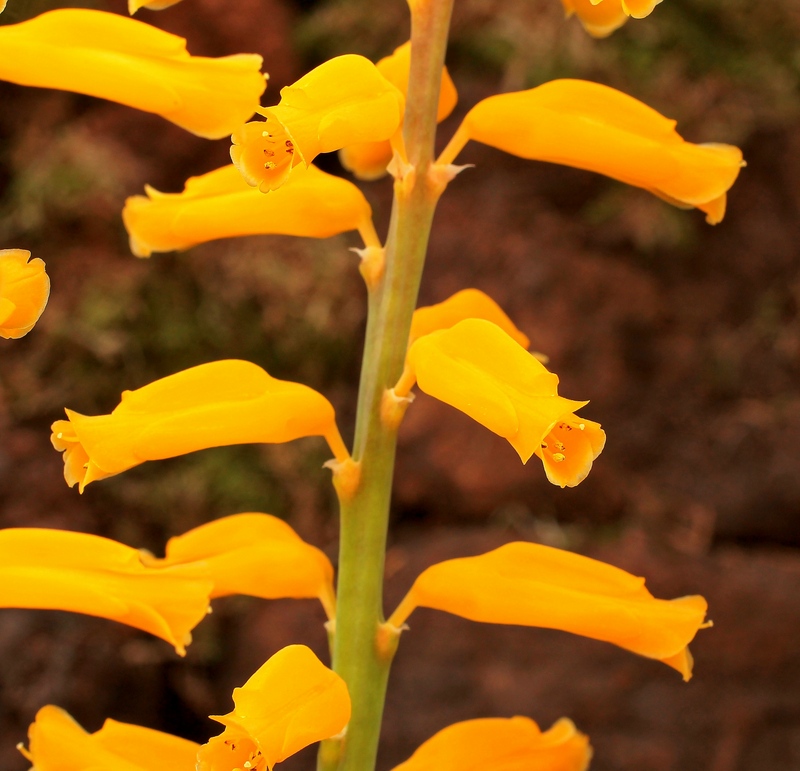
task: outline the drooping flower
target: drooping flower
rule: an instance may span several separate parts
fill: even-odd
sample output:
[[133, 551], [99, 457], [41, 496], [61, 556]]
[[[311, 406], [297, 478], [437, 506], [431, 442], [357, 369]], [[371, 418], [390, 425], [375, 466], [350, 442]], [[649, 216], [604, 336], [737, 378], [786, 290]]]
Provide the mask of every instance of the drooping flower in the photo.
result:
[[[383, 176], [392, 157], [392, 149], [389, 140], [348, 145], [338, 152], [342, 165], [360, 179], [373, 180]], [[410, 67], [411, 46], [410, 41], [395, 49], [392, 54], [378, 61], [376, 65], [378, 71], [402, 93], [404, 97], [407, 96]], [[457, 92], [454, 84], [445, 66], [442, 71], [437, 118], [437, 122], [441, 122], [451, 114], [457, 102]]]
[[242, 594], [268, 599], [291, 598], [319, 598], [330, 620], [335, 617], [334, 571], [330, 561], [322, 551], [303, 541], [287, 523], [271, 515], [260, 513], [244, 513], [226, 517], [198, 527], [168, 541], [165, 558], [159, 560], [143, 553], [142, 560], [147, 566], [164, 567], [190, 564], [202, 561], [213, 584], [211, 598]]
[[345, 55], [330, 60], [314, 69], [292, 85], [282, 89], [280, 103], [276, 106], [256, 110], [267, 120], [246, 123], [234, 132], [232, 138], [231, 158], [248, 183], [264, 192], [276, 189], [283, 184], [294, 166], [300, 163], [309, 165], [319, 153], [331, 152], [351, 144], [388, 140], [394, 135], [401, 123], [404, 109], [404, 99], [400, 91], [381, 74], [373, 63], [361, 56]]
[[305, 385], [275, 379], [255, 364], [238, 360], [225, 360], [197, 366], [162, 379], [134, 391], [123, 392], [120, 404], [109, 415], [89, 416], [66, 410], [69, 419], [56, 421], [52, 427], [51, 441], [56, 449], [64, 452], [65, 478], [70, 487], [78, 483], [81, 493], [90, 482], [112, 476], [147, 461], [174, 457], [202, 449], [248, 443], [281, 443], [308, 436], [324, 436], [339, 463], [350, 459], [336, 425], [334, 409], [325, 397]]
[[508, 719], [498, 718], [474, 719], [453, 724], [440, 731], [421, 745], [407, 761], [395, 767], [392, 771], [467, 771], [484, 768], [494, 771], [585, 771], [588, 767], [592, 753], [587, 736], [577, 731], [572, 721], [562, 718], [543, 733], [535, 722], [526, 717], [516, 716]]
[[0, 249], [0, 337], [15, 339], [26, 335], [33, 327], [41, 315], [48, 301], [50, 289], [50, 283], [43, 261], [38, 258], [30, 259], [31, 255], [29, 251], [17, 249]]
[[165, 194], [146, 186], [147, 197], [135, 196], [127, 198], [122, 215], [130, 240], [131, 250], [138, 257], [148, 257], [154, 252], [181, 250], [215, 239], [260, 234], [276, 234], [322, 238], [358, 229], [368, 246], [378, 245], [371, 217], [371, 207], [357, 187], [344, 179], [325, 173], [313, 166], [297, 168], [284, 186], [267, 197], [246, 183], [237, 169], [231, 164], [187, 181], [184, 191], [178, 194]]
[[39, 710], [29, 729], [29, 745], [27, 749], [21, 745], [17, 747], [31, 763], [36, 771], [87, 771], [91, 769], [113, 769], [117, 771], [194, 771], [199, 745], [194, 742], [148, 728], [107, 719], [99, 730], [89, 734], [65, 711], [53, 705], [47, 705]]
[[596, 37], [602, 38], [609, 35], [624, 24], [630, 16], [639, 20], [649, 15], [662, 0], [561, 0], [568, 17], [575, 14], [587, 32]]
[[644, 579], [594, 559], [538, 544], [515, 542], [476, 557], [453, 559], [430, 566], [418, 576], [409, 592], [389, 619], [389, 623], [399, 628], [416, 607], [427, 607], [452, 613], [475, 621], [556, 629], [612, 643], [640, 655], [659, 660], [679, 671], [687, 681], [692, 675], [692, 659], [687, 646], [705, 624], [706, 602], [701, 596], [689, 596], [667, 601], [654, 598], [644, 586]]
[[637, 100], [609, 87], [586, 81], [565, 79], [550, 82], [530, 90], [496, 95], [483, 100], [471, 109], [436, 163], [450, 164], [469, 140], [474, 140], [523, 158], [558, 163], [600, 173], [629, 184], [643, 188], [675, 205], [687, 208], [695, 207], [705, 212], [708, 223], [717, 224], [724, 217], [727, 192], [735, 181], [742, 165], [742, 153], [737, 147], [720, 144], [693, 144], [685, 141], [675, 130], [675, 123]]
[[265, 76], [260, 73], [262, 57], [254, 54], [240, 54], [216, 59], [190, 56], [184, 39], [127, 17], [88, 9], [58, 9], [21, 23], [0, 27], [0, 79], [23, 85], [61, 89], [107, 99], [148, 112], [155, 113], [199, 136], [215, 139], [228, 135], [252, 115], [266, 86]]
[[301, 645], [293, 645], [282, 649], [268, 660], [244, 685], [233, 692], [234, 710], [225, 716], [211, 716], [226, 727], [224, 732], [201, 747], [198, 754], [197, 771], [229, 771], [242, 768], [252, 771], [271, 771], [274, 765], [312, 743], [332, 737], [343, 730], [350, 718], [350, 700], [344, 680], [321, 663], [309, 648]]
[[404, 373], [393, 390], [395, 397], [406, 397], [415, 383], [424, 392], [462, 411], [495, 433], [507, 439], [525, 464], [534, 452], [543, 462], [548, 479], [561, 487], [578, 485], [588, 474], [593, 462], [603, 449], [606, 437], [599, 424], [576, 416], [574, 412], [587, 404], [560, 397], [557, 392], [558, 377], [494, 323], [483, 319], [472, 318], [461, 321], [449, 328], [419, 337], [409, 348]]
[[209, 596], [213, 585], [203, 565], [176, 566], [163, 569], [151, 569], [143, 565], [137, 550], [111, 540], [88, 534], [37, 528], [0, 529], [0, 607], [71, 611], [114, 620], [148, 632], [172, 644], [180, 655], [184, 655], [186, 646], [191, 640], [191, 631], [206, 615], [209, 605]]
[[418, 308], [414, 311], [409, 338], [409, 345], [421, 337], [436, 331], [450, 328], [459, 322], [471, 318], [477, 318], [492, 322], [501, 329], [523, 348], [527, 349], [530, 344], [528, 337], [518, 329], [507, 315], [493, 299], [480, 290], [470, 288], [459, 291], [438, 304]]

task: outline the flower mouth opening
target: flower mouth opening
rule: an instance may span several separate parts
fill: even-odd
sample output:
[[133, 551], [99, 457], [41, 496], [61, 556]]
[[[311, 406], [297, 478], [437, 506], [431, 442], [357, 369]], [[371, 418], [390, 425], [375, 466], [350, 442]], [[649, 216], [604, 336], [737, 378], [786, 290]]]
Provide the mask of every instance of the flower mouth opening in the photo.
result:
[[231, 157], [234, 164], [248, 183], [265, 193], [279, 188], [285, 181], [293, 166], [303, 160], [302, 154], [284, 125], [275, 116], [263, 113], [265, 121], [252, 121], [244, 125], [232, 138]]

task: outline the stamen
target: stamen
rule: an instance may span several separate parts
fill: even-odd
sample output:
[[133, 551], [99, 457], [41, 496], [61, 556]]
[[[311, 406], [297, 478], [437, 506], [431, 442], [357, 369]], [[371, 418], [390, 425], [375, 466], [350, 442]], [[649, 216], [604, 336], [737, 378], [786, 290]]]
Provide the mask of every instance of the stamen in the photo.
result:
[[264, 164], [264, 168], [268, 170], [271, 170], [277, 167], [277, 163], [270, 161], [269, 161]]
[[566, 460], [566, 456], [562, 453], [558, 452], [560, 453], [554, 453], [552, 456], [554, 462], [559, 463], [565, 460]]

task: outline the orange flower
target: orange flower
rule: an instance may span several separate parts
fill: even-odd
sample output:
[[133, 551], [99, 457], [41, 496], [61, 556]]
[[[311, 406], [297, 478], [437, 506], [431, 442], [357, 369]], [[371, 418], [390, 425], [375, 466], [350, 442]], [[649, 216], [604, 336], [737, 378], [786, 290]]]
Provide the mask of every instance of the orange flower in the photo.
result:
[[359, 230], [368, 246], [378, 245], [371, 217], [371, 207], [357, 187], [344, 179], [325, 173], [313, 166], [297, 168], [284, 186], [267, 197], [246, 183], [237, 169], [230, 165], [187, 181], [183, 193], [165, 194], [146, 186], [147, 197], [135, 196], [127, 198], [122, 215], [130, 240], [131, 250], [138, 257], [149, 257], [152, 253], [186, 249], [215, 239], [249, 235], [274, 234], [324, 238], [352, 230]]
[[221, 518], [168, 540], [165, 559], [158, 559], [142, 553], [143, 564], [154, 567], [170, 567], [201, 562], [213, 583], [210, 598], [241, 594], [269, 599], [290, 598], [319, 598], [330, 620], [335, 617], [335, 594], [333, 584], [333, 567], [323, 552], [303, 541], [287, 523], [271, 515], [259, 513], [244, 513]]
[[644, 586], [644, 579], [588, 557], [537, 544], [515, 542], [476, 557], [453, 559], [433, 565], [421, 573], [387, 623], [399, 628], [416, 607], [434, 608], [480, 622], [523, 625], [561, 630], [612, 643], [643, 656], [659, 660], [681, 672], [686, 681], [691, 677], [692, 659], [687, 646], [699, 629], [709, 625], [704, 622], [707, 604], [701, 596], [689, 596], [667, 601], [655, 599]]
[[601, 38], [609, 35], [624, 24], [629, 17], [640, 19], [650, 14], [655, 7], [662, 0], [562, 0], [565, 11], [568, 17], [574, 13], [588, 32], [594, 36]]
[[34, 722], [29, 729], [29, 748], [17, 747], [37, 771], [85, 771], [89, 769], [102, 769], [120, 771], [194, 771], [199, 744], [151, 729], [107, 719], [98, 731], [88, 734], [66, 711], [48, 704], [38, 711]]
[[267, 120], [247, 123], [235, 131], [232, 137], [231, 159], [248, 183], [264, 192], [279, 188], [286, 180], [293, 167], [302, 162], [308, 166], [319, 153], [331, 152], [356, 143], [386, 140], [394, 135], [402, 121], [404, 98], [398, 89], [387, 80], [368, 59], [356, 55], [345, 55], [329, 60], [308, 73], [294, 84], [282, 89], [278, 106], [256, 110]]
[[460, 321], [451, 327], [419, 337], [408, 350], [404, 372], [393, 391], [394, 398], [406, 398], [415, 383], [426, 393], [462, 411], [495, 433], [507, 439], [525, 464], [534, 453], [542, 460], [548, 479], [561, 487], [578, 485], [588, 474], [593, 462], [603, 449], [605, 434], [598, 423], [577, 417], [574, 413], [587, 403], [565, 399], [557, 394], [558, 377], [546, 369], [543, 364], [498, 326], [484, 319], [473, 318]]
[[180, 655], [184, 655], [186, 646], [191, 640], [191, 630], [206, 616], [212, 584], [205, 565], [178, 566], [156, 570], [144, 566], [137, 550], [111, 540], [88, 534], [36, 528], [0, 529], [0, 607], [59, 610], [86, 614], [114, 620], [148, 632], [172, 644]]
[[135, 391], [124, 391], [121, 402], [110, 415], [88, 416], [66, 410], [69, 419], [53, 423], [51, 441], [57, 450], [64, 452], [65, 478], [70, 487], [78, 483], [81, 493], [89, 482], [115, 475], [149, 460], [165, 459], [208, 448], [250, 443], [281, 443], [307, 436], [324, 436], [340, 464], [350, 459], [339, 433], [332, 404], [319, 393], [301, 384], [275, 379], [253, 363], [236, 360], [225, 360], [197, 366], [154, 382]]
[[184, 39], [129, 18], [90, 9], [61, 9], [48, 12], [25, 22], [0, 27], [0, 79], [23, 85], [61, 89], [106, 99], [160, 115], [194, 134], [213, 139], [228, 135], [252, 115], [266, 86], [265, 76], [260, 73], [262, 58], [254, 54], [241, 54], [216, 59], [189, 56]]
[[[360, 179], [371, 180], [383, 177], [393, 154], [391, 144], [387, 139], [379, 142], [369, 142], [349, 145], [338, 151], [342, 165]], [[378, 61], [376, 65], [379, 72], [401, 92], [403, 96], [407, 96], [410, 66], [411, 46], [410, 41], [395, 49], [392, 54]], [[441, 122], [451, 114], [457, 102], [457, 92], [454, 84], [445, 66], [442, 72], [437, 118], [437, 122]]]
[[234, 710], [226, 715], [211, 717], [226, 726], [224, 732], [201, 747], [198, 753], [197, 771], [229, 771], [243, 768], [252, 771], [265, 771], [310, 744], [335, 735], [343, 730], [350, 718], [350, 700], [343, 680], [320, 662], [309, 648], [301, 645], [293, 645], [282, 649], [268, 660], [244, 685], [233, 692]]
[[629, 184], [643, 188], [677, 206], [702, 209], [709, 224], [717, 224], [724, 217], [727, 192], [734, 183], [743, 164], [741, 151], [733, 146], [718, 144], [693, 144], [685, 141], [675, 130], [675, 123], [635, 99], [609, 87], [585, 81], [564, 79], [553, 81], [530, 90], [496, 95], [483, 100], [471, 109], [438, 160], [437, 164], [450, 164], [469, 140], [475, 140], [523, 158], [558, 163], [600, 173]]
[[558, 720], [549, 730], [542, 732], [535, 722], [525, 717], [517, 716], [509, 719], [493, 718], [469, 720], [453, 724], [440, 731], [420, 746], [408, 760], [395, 767], [392, 771], [461, 771], [474, 768], [486, 768], [495, 771], [586, 771], [592, 754], [587, 736], [577, 731], [572, 721], [565, 718]]
[[30, 259], [30, 251], [15, 249], [0, 250], [0, 337], [16, 339], [26, 335], [33, 327], [41, 315], [48, 301], [50, 289], [50, 282], [43, 262], [40, 258]]

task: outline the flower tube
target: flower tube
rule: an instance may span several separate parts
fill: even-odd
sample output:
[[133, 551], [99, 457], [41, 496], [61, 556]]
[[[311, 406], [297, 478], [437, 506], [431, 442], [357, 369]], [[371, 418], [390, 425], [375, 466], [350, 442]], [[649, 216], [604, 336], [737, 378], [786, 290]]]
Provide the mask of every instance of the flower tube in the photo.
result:
[[32, 764], [36, 771], [85, 771], [89, 769], [113, 769], [117, 771], [194, 771], [199, 744], [148, 728], [107, 719], [99, 730], [91, 734], [86, 731], [65, 711], [51, 704], [39, 709], [29, 729], [29, 745], [27, 749], [19, 744], [18, 749]]
[[552, 81], [533, 89], [489, 97], [472, 108], [436, 163], [450, 164], [469, 140], [474, 140], [523, 158], [558, 163], [600, 173], [626, 183], [643, 188], [677, 206], [702, 209], [709, 224], [717, 224], [724, 217], [727, 192], [734, 183], [743, 164], [741, 151], [736, 147], [720, 144], [693, 144], [685, 141], [675, 130], [675, 123], [637, 100], [614, 89], [586, 81], [565, 79]]
[[484, 319], [471, 318], [459, 322], [452, 327], [422, 336], [409, 347], [403, 375], [393, 390], [394, 398], [406, 398], [415, 383], [424, 392], [460, 410], [495, 433], [507, 439], [525, 464], [534, 453], [542, 460], [548, 479], [561, 487], [578, 485], [588, 474], [593, 462], [603, 449], [606, 435], [597, 423], [578, 417], [573, 413], [588, 403], [565, 399], [557, 394], [558, 378], [498, 326]]
[[32, 259], [29, 251], [17, 249], [0, 250], [0, 338], [15, 339], [24, 336], [31, 330], [41, 315], [48, 301], [50, 290], [50, 283], [43, 261], [38, 258]]
[[654, 598], [644, 586], [644, 579], [594, 559], [538, 544], [514, 542], [479, 556], [449, 560], [429, 567], [418, 576], [409, 592], [389, 619], [389, 623], [399, 628], [417, 606], [441, 610], [476, 621], [557, 629], [612, 643], [640, 655], [659, 660], [679, 671], [686, 681], [691, 677], [692, 659], [687, 646], [701, 628], [710, 625], [704, 622], [707, 604], [701, 596], [689, 596], [667, 601]]
[[371, 207], [357, 187], [346, 180], [326, 173], [313, 166], [297, 168], [285, 185], [267, 197], [246, 183], [237, 169], [230, 165], [188, 180], [181, 194], [165, 194], [146, 186], [147, 196], [134, 196], [127, 199], [121, 216], [130, 237], [131, 250], [137, 257], [149, 257], [152, 253], [186, 249], [216, 239], [250, 235], [273, 234], [325, 238], [352, 230], [359, 230], [368, 246], [377, 244], [371, 217]]
[[290, 598], [318, 598], [321, 602], [330, 620], [335, 617], [334, 571], [330, 561], [322, 551], [303, 541], [287, 523], [271, 515], [259, 513], [244, 513], [226, 517], [200, 526], [168, 541], [165, 558], [158, 559], [144, 553], [141, 558], [146, 565], [154, 567], [167, 567], [190, 564], [202, 561], [213, 584], [211, 598], [241, 594], [269, 599]]
[[[371, 142], [349, 145], [339, 150], [339, 157], [342, 165], [360, 179], [373, 180], [383, 176], [393, 154], [391, 144], [387, 139], [379, 142]], [[395, 49], [392, 54], [378, 61], [376, 67], [380, 73], [400, 91], [405, 98], [407, 96], [410, 67], [411, 46], [410, 41]], [[437, 117], [437, 122], [441, 122], [451, 114], [457, 102], [457, 90], [445, 66], [442, 72]]]
[[66, 410], [69, 419], [56, 421], [52, 427], [51, 441], [57, 450], [64, 452], [65, 478], [70, 487], [78, 483], [81, 493], [90, 482], [118, 474], [146, 461], [169, 458], [206, 448], [252, 443], [281, 443], [308, 436], [324, 436], [339, 463], [350, 459], [338, 430], [332, 405], [321, 394], [301, 384], [274, 379], [255, 364], [238, 360], [225, 360], [197, 366], [162, 379], [134, 391], [124, 391], [120, 404], [109, 415], [89, 416]]
[[231, 158], [248, 183], [264, 192], [279, 188], [286, 180], [293, 167], [300, 163], [309, 165], [319, 153], [331, 152], [353, 144], [391, 139], [401, 124], [404, 107], [404, 98], [400, 91], [381, 74], [372, 62], [358, 55], [347, 55], [334, 58], [317, 67], [292, 85], [282, 89], [280, 103], [276, 106], [257, 110], [267, 120], [249, 122], [239, 128], [232, 136]]
[[516, 716], [508, 719], [494, 718], [468, 720], [451, 725], [440, 731], [421, 745], [408, 760], [395, 767], [392, 771], [466, 771], [470, 769], [486, 768], [495, 771], [585, 771], [588, 767], [592, 753], [587, 736], [577, 731], [572, 721], [562, 718], [543, 733], [535, 722], [526, 717]]
[[137, 550], [111, 540], [88, 534], [36, 528], [13, 528], [0, 531], [0, 607], [59, 610], [81, 613], [117, 621], [148, 632], [172, 644], [180, 655], [185, 655], [185, 647], [191, 640], [191, 631], [206, 615], [209, 605], [209, 594], [213, 586], [204, 565], [180, 566], [157, 570], [144, 567]]
[[235, 768], [253, 771], [271, 771], [274, 765], [312, 743], [334, 736], [343, 730], [350, 718], [350, 700], [345, 683], [337, 674], [323, 665], [308, 647], [293, 644], [277, 652], [243, 686], [233, 691], [234, 710], [226, 715], [211, 717], [226, 726], [224, 732], [201, 747], [198, 753], [197, 771], [230, 771]]
[[265, 76], [260, 73], [262, 57], [254, 54], [240, 54], [216, 59], [190, 56], [184, 39], [132, 19], [109, 13], [85, 9], [61, 9], [48, 12], [22, 23], [0, 27], [0, 78], [21, 85], [61, 89], [106, 99], [158, 115], [199, 136], [214, 139], [228, 135], [252, 115], [266, 86]]

